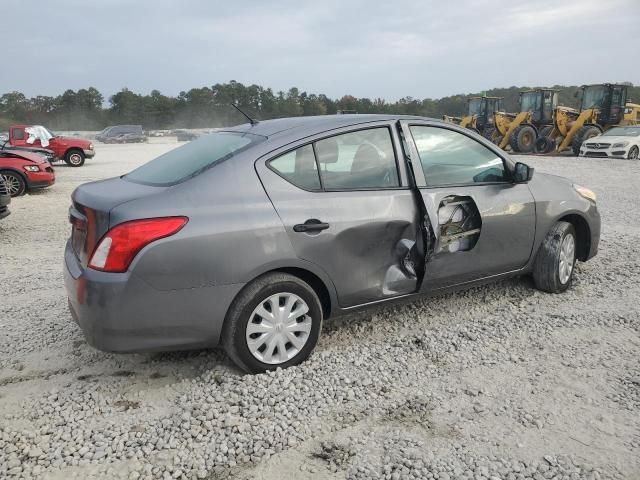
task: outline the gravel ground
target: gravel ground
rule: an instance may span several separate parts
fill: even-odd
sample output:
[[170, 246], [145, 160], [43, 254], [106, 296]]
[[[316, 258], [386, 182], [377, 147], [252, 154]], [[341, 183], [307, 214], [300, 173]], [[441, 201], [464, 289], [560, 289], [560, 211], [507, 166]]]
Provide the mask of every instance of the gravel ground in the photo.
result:
[[592, 262], [578, 265], [574, 286], [564, 295], [538, 293], [528, 278], [515, 279], [409, 304], [380, 308], [326, 323], [314, 356], [300, 367], [254, 376], [240, 374], [220, 351], [211, 350], [164, 354], [112, 355], [89, 348], [67, 312], [62, 276], [62, 251], [70, 229], [66, 216], [71, 192], [79, 183], [121, 174], [176, 145], [160, 139], [149, 145], [98, 145], [97, 157], [78, 169], [60, 166], [55, 187], [13, 200], [11, 216], [0, 222], [0, 332], [0, 478], [216, 478], [481, 479], [639, 479], [640, 467], [640, 202], [637, 198], [640, 162], [524, 157], [538, 170], [567, 176], [597, 192], [603, 221], [601, 252]]

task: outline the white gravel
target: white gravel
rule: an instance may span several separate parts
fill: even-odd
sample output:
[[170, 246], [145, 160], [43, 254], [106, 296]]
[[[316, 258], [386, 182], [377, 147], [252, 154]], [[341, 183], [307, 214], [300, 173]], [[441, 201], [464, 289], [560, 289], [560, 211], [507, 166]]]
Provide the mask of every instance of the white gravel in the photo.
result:
[[69, 230], [67, 215], [70, 193], [79, 183], [121, 174], [175, 146], [162, 139], [147, 145], [97, 145], [97, 156], [80, 169], [59, 166], [56, 186], [12, 201], [12, 215], [0, 223], [0, 478], [209, 478], [490, 479], [640, 479], [640, 204], [638, 189], [640, 162], [541, 158], [523, 158], [539, 170], [564, 175], [596, 190], [604, 223], [600, 254], [592, 261], [578, 266], [575, 285], [564, 295], [549, 295], [534, 290], [529, 278], [516, 279], [406, 305], [381, 308], [327, 323], [315, 354], [301, 366], [264, 375], [241, 375], [219, 351], [160, 354], [112, 355], [89, 348], [68, 313], [62, 278], [62, 252]]

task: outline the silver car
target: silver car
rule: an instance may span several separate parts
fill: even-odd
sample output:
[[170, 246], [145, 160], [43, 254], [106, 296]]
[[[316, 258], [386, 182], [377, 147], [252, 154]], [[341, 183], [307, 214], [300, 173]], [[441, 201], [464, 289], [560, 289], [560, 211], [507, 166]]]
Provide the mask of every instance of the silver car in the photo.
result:
[[121, 352], [209, 347], [221, 344], [240, 367], [252, 373], [298, 364], [309, 356], [317, 342], [323, 320], [365, 307], [517, 275], [531, 274], [538, 289], [557, 294], [570, 286], [576, 260], [586, 261], [596, 254], [601, 230], [594, 192], [560, 177], [536, 173], [475, 133], [437, 120], [387, 115], [341, 115], [270, 120], [217, 131], [163, 155], [124, 176], [82, 185], [74, 191], [69, 214], [73, 229], [65, 251], [65, 279], [71, 313], [91, 345], [103, 350]]

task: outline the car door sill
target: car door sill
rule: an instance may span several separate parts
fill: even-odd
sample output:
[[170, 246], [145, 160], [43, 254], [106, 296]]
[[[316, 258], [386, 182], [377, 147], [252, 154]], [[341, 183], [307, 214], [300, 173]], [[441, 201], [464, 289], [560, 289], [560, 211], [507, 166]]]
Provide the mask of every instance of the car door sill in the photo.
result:
[[475, 285], [496, 281], [503, 278], [508, 278], [520, 275], [526, 273], [526, 267], [521, 268], [476, 279], [464, 282], [436, 288], [429, 290], [420, 292], [420, 291], [385, 298], [361, 304], [345, 307], [341, 307], [340, 310], [345, 313], [362, 309], [372, 306], [381, 305], [390, 302], [399, 301], [416, 297], [427, 297], [444, 293], [453, 290], [461, 289]]

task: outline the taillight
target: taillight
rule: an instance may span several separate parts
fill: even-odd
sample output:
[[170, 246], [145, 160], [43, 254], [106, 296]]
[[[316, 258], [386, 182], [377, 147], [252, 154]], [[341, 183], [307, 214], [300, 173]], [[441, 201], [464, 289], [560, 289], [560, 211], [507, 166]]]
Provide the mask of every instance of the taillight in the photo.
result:
[[182, 229], [188, 221], [188, 217], [162, 217], [129, 221], [115, 226], [101, 239], [94, 251], [89, 262], [89, 267], [97, 270], [109, 272], [126, 272], [132, 261], [139, 251], [147, 245], [157, 240], [173, 235]]

